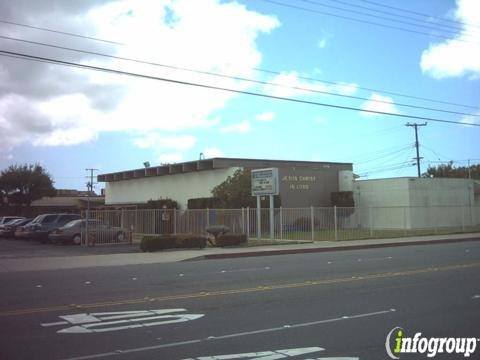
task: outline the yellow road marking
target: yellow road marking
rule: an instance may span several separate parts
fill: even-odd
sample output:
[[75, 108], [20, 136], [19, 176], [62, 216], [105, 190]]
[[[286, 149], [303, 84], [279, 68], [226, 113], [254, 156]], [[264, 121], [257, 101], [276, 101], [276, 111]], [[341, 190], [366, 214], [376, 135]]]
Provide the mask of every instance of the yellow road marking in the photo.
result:
[[152, 302], [157, 302], [219, 296], [278, 290], [283, 289], [336, 284], [362, 281], [367, 280], [389, 278], [402, 277], [420, 274], [463, 269], [476, 267], [480, 267], [480, 262], [467, 264], [438, 267], [431, 267], [419, 269], [396, 272], [390, 272], [341, 278], [317, 280], [313, 280], [297, 283], [275, 284], [246, 288], [223, 290], [185, 294], [156, 297], [147, 297], [135, 299], [79, 304], [62, 305], [39, 308], [34, 308], [0, 311], [0, 316], [9, 316], [33, 314], [40, 313], [72, 310], [98, 308], [102, 307], [137, 304]]

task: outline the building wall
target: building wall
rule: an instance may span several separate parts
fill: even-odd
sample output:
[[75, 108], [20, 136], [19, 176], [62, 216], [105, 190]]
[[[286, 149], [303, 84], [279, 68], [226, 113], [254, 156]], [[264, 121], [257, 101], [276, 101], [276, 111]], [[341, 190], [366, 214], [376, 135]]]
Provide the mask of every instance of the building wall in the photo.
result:
[[156, 200], [162, 198], [170, 198], [176, 201], [182, 209], [187, 208], [187, 203], [189, 198], [207, 197], [211, 196], [211, 190], [216, 186], [221, 183], [238, 169], [236, 166], [230, 168], [209, 170], [177, 174], [132, 179], [122, 181], [106, 182], [106, 199], [105, 201], [107, 205], [124, 204], [132, 204], [145, 203], [151, 200]]
[[363, 227], [397, 229], [410, 228], [409, 215], [404, 213], [410, 205], [409, 189], [408, 178], [394, 178], [392, 179], [382, 179], [359, 181], [354, 181], [354, 199], [356, 207], [360, 208], [353, 218], [356, 226]]
[[338, 166], [319, 167], [314, 168], [310, 167], [297, 167], [291, 166], [289, 167], [283, 167], [279, 168], [279, 181], [282, 206], [287, 208], [308, 207], [312, 206], [317, 207], [331, 207], [331, 193], [339, 191], [339, 170]]
[[478, 222], [476, 204], [478, 200], [474, 194], [474, 181], [469, 179], [437, 178], [397, 178], [395, 179], [385, 179], [356, 181], [354, 185], [354, 195], [356, 206], [361, 208], [353, 219], [356, 226], [390, 229], [404, 229], [439, 228], [444, 227], [467, 226]]
[[331, 207], [331, 193], [339, 191], [339, 171], [352, 171], [352, 164], [348, 163], [329, 163], [321, 162], [299, 161], [242, 159], [214, 159], [215, 166], [239, 166], [250, 169], [267, 168], [279, 168], [279, 184], [282, 207], [292, 208], [301, 207]]
[[[409, 180], [410, 194], [410, 202], [413, 207], [410, 214], [412, 226], [416, 228], [422, 228], [462, 226], [471, 224], [473, 213], [473, 207], [475, 203], [473, 188], [473, 181], [468, 179], [442, 178], [413, 178]], [[425, 207], [433, 207], [434, 211], [426, 212], [421, 209]]]

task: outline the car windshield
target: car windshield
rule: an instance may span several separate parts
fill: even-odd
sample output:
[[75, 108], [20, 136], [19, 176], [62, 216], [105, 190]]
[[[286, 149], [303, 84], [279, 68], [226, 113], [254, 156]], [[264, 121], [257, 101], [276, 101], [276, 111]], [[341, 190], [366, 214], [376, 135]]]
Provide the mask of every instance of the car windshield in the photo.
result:
[[42, 215], [40, 215], [36, 217], [31, 221], [32, 224], [40, 222], [43, 217], [45, 216]]
[[13, 225], [18, 223], [24, 220], [22, 219], [11, 219], [13, 220], [9, 220], [4, 224], [9, 225]]
[[16, 225], [20, 225], [21, 226], [26, 225], [32, 222], [32, 219], [23, 219], [18, 222], [14, 224]]

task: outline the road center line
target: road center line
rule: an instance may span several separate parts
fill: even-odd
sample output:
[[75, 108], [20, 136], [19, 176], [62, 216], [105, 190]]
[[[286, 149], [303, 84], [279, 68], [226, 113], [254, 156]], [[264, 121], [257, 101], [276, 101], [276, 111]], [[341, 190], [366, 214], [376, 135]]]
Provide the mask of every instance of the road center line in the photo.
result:
[[449, 271], [460, 270], [469, 268], [480, 267], [480, 262], [475, 263], [471, 263], [438, 267], [432, 267], [401, 271], [363, 275], [359, 277], [350, 277], [326, 279], [314, 280], [310, 280], [298, 283], [275, 284], [269, 285], [262, 285], [250, 288], [245, 288], [221, 290], [214, 290], [207, 292], [203, 292], [155, 297], [147, 297], [141, 298], [83, 304], [61, 305], [42, 308], [37, 308], [10, 310], [0, 312], [0, 316], [15, 316], [39, 313], [72, 310], [96, 308], [157, 302], [182, 300], [204, 298], [216, 296], [232, 295], [256, 292], [316, 286], [331, 285], [369, 280], [403, 277], [445, 271]]
[[345, 316], [329, 319], [320, 320], [312, 322], [302, 323], [289, 325], [288, 327], [284, 326], [262, 329], [246, 332], [235, 333], [219, 336], [210, 336], [206, 338], [170, 343], [151, 346], [127, 349], [89, 355], [77, 357], [69, 358], [71, 360], [84, 360], [108, 357], [118, 355], [129, 353], [134, 353], [165, 348], [180, 346], [226, 339], [247, 336], [261, 333], [265, 333], [288, 330], [293, 328], [297, 328], [317, 325], [335, 322], [352, 320], [360, 318], [373, 317], [395, 312], [395, 310], [393, 309], [374, 312]]

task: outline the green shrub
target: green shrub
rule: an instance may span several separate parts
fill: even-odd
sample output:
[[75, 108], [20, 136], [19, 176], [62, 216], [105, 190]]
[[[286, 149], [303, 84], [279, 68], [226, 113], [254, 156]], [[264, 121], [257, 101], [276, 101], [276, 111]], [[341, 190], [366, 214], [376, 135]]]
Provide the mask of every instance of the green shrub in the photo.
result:
[[188, 199], [187, 206], [188, 209], [205, 209], [209, 208], [211, 209], [215, 209], [219, 207], [219, 201], [217, 198], [213, 197], [205, 197], [203, 198], [196, 198]]
[[175, 245], [176, 248], [204, 248], [206, 247], [207, 239], [206, 237], [200, 235], [190, 234], [180, 234], [176, 236]]
[[207, 238], [200, 235], [190, 234], [178, 234], [176, 235], [148, 235], [143, 237], [140, 244], [140, 249], [145, 252], [151, 252], [159, 250], [169, 249], [174, 248], [203, 248], [206, 246]]
[[228, 233], [220, 235], [216, 238], [216, 245], [221, 247], [228, 246], [232, 246], [246, 244], [247, 240], [247, 238], [246, 234], [239, 234]]
[[175, 242], [176, 238], [172, 235], [146, 235], [148, 236], [143, 236], [140, 245], [140, 249], [145, 252], [152, 252], [158, 250], [162, 250], [175, 247]]

